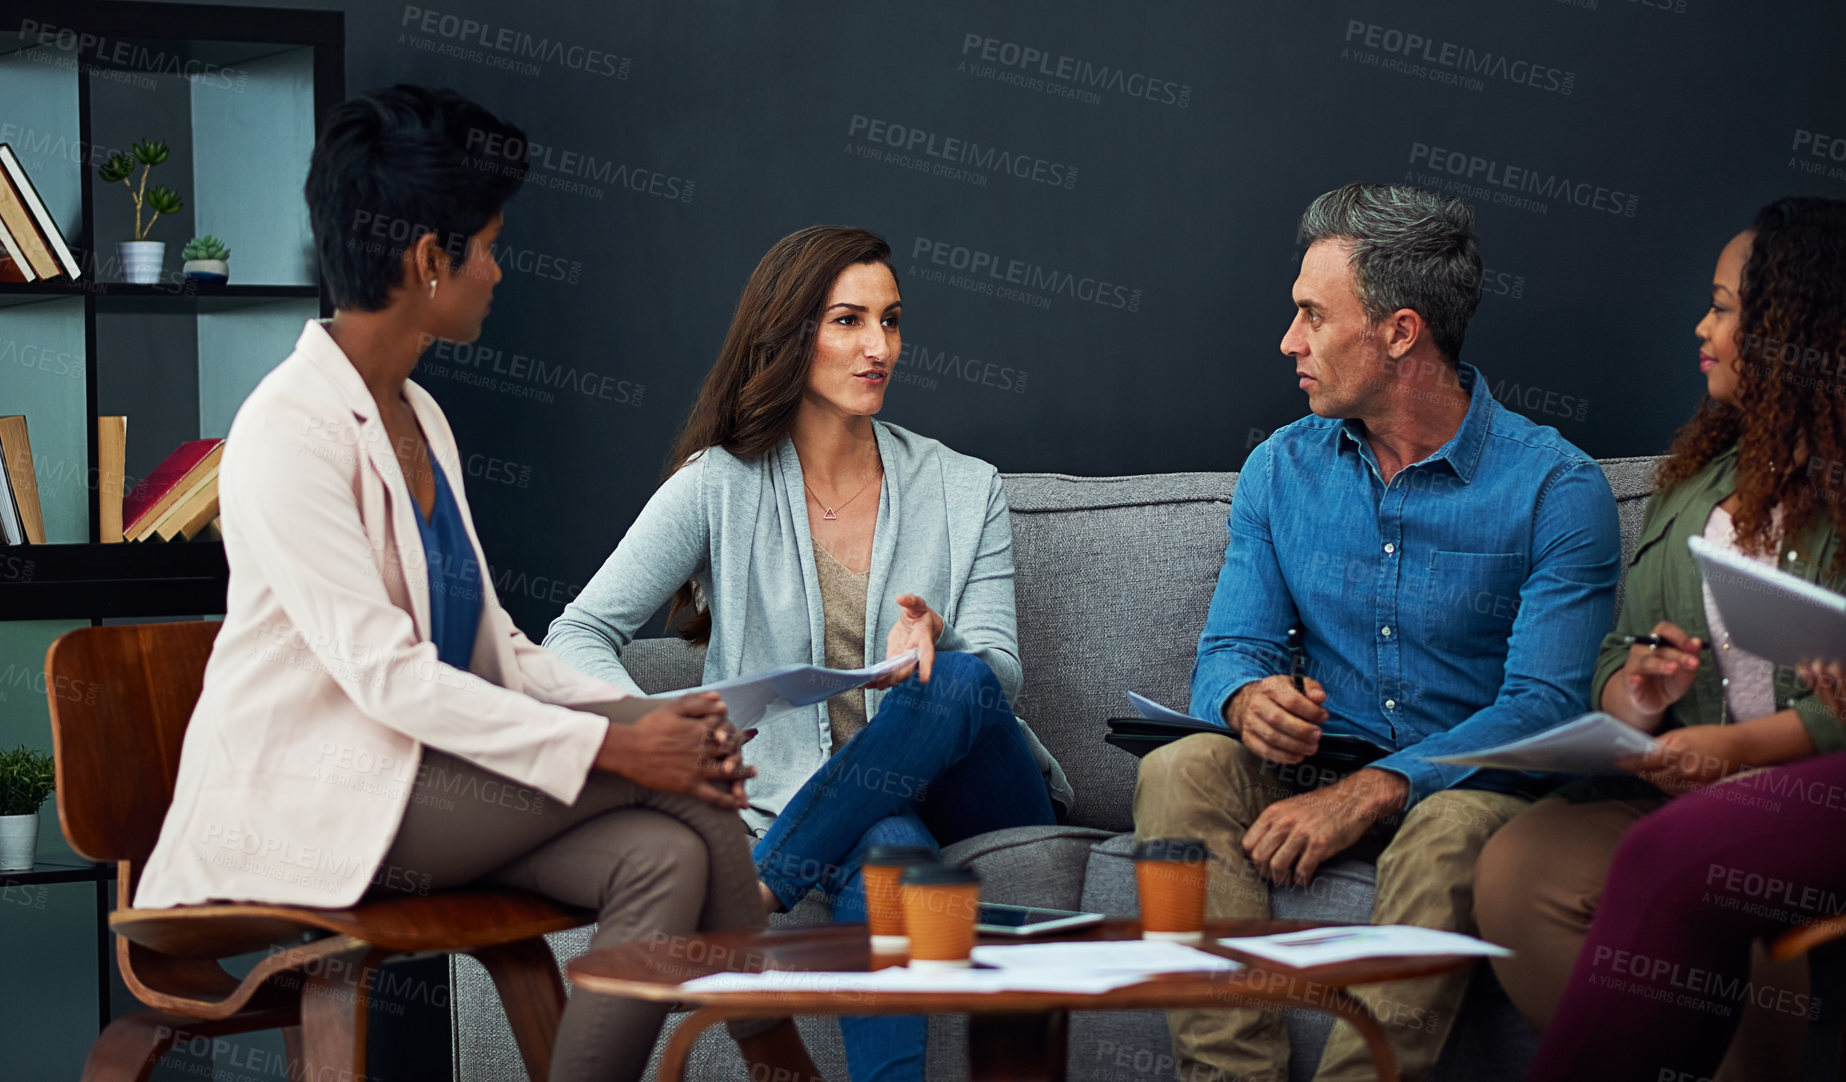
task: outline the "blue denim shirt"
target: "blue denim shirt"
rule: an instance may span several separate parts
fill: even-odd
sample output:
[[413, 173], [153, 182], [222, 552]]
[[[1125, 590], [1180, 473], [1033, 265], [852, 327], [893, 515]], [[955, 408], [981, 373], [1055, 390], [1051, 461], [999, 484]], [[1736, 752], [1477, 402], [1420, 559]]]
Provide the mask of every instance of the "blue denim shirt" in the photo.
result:
[[[1230, 541], [1200, 642], [1192, 680], [1192, 714], [1218, 720], [1233, 693], [1246, 684], [1288, 670], [1285, 630], [1300, 622], [1310, 675], [1326, 688], [1327, 733], [1361, 737], [1393, 752], [1373, 765], [1407, 777], [1411, 804], [1484, 772], [1429, 762], [1424, 756], [1478, 749], [1535, 733], [1586, 711], [1599, 641], [1610, 628], [1620, 565], [1620, 534], [1613, 496], [1600, 466], [1555, 431], [1502, 408], [1475, 367], [1462, 364], [1458, 377], [1472, 399], [1463, 423], [1445, 446], [1384, 482], [1358, 422], [1310, 416], [1278, 430], [1253, 451], [1240, 474], [1228, 523]], [[1467, 787], [1504, 788], [1509, 775], [1487, 771]]]

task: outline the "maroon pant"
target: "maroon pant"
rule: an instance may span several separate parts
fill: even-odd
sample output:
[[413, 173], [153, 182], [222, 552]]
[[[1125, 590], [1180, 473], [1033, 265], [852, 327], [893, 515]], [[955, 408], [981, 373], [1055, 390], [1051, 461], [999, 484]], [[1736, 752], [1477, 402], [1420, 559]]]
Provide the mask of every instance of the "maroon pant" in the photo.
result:
[[1674, 800], [1630, 827], [1619, 847], [1603, 896], [1564, 995], [1544, 1038], [1528, 1082], [1575, 1082], [1580, 1079], [1693, 1082], [1710, 1078], [1725, 1053], [1746, 999], [1776, 1010], [1815, 1017], [1820, 1005], [1803, 990], [1753, 987], [1748, 981], [1752, 941], [1846, 909], [1846, 753], [1828, 755], [1710, 786]]

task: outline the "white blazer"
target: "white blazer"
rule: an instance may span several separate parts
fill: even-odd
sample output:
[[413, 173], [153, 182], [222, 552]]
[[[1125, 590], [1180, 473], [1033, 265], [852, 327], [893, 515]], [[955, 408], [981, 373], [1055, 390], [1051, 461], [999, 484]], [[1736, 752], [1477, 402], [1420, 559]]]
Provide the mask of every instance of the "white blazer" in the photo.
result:
[[[139, 907], [161, 907], [223, 899], [341, 908], [355, 903], [373, 882], [427, 887], [423, 872], [380, 867], [408, 805], [426, 744], [509, 778], [505, 790], [481, 796], [515, 808], [576, 799], [607, 731], [604, 717], [555, 705], [619, 697], [625, 692], [578, 672], [523, 636], [498, 603], [467, 505], [458, 451], [443, 412], [423, 388], [406, 382], [405, 394], [459, 505], [482, 573], [481, 616], [468, 673], [440, 663], [431, 638], [428, 577], [415, 509], [370, 391], [321, 323], [309, 321], [290, 356], [264, 379], [241, 407], [231, 427], [220, 471], [221, 521], [230, 573], [227, 611], [184, 742], [174, 797], [134, 898]], [[426, 799], [441, 800], [441, 778]]]

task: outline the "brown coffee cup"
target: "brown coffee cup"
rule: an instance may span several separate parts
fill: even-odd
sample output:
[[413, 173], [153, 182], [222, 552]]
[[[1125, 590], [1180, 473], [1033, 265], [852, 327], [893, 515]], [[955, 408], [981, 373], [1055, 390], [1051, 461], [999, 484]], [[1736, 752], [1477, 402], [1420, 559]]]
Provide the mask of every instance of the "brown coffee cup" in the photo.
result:
[[872, 950], [874, 954], [902, 953], [908, 949], [908, 940], [905, 934], [904, 907], [899, 878], [906, 868], [917, 865], [938, 863], [936, 854], [925, 846], [884, 845], [869, 847], [861, 863], [862, 875]]
[[1195, 942], [1202, 940], [1208, 869], [1208, 852], [1203, 840], [1195, 838], [1165, 838], [1139, 841], [1133, 849], [1144, 939]]
[[914, 865], [904, 870], [900, 878], [911, 969], [967, 968], [971, 965], [971, 951], [975, 940], [980, 891], [978, 876], [970, 869], [936, 865]]

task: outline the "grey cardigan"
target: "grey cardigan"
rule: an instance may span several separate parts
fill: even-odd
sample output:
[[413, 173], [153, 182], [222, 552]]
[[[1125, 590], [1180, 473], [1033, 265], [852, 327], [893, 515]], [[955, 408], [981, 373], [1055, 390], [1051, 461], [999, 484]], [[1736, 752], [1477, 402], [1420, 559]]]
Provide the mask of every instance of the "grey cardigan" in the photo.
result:
[[[552, 624], [544, 643], [566, 662], [589, 675], [640, 693], [620, 659], [636, 632], [685, 581], [694, 581], [712, 616], [712, 632], [703, 674], [707, 683], [791, 663], [823, 664], [824, 625], [799, 458], [788, 439], [757, 461], [741, 460], [718, 446], [701, 453], [661, 485], [590, 583]], [[985, 660], [1012, 701], [1023, 681], [1017, 643], [1010, 515], [996, 468], [894, 425], [873, 421], [884, 472], [874, 536], [865, 632], [867, 660], [884, 657], [884, 640], [900, 614], [895, 595], [912, 592], [924, 598], [946, 621], [937, 649], [969, 652]], [[760, 773], [750, 785], [750, 802], [764, 812], [745, 814], [754, 829], [766, 825], [831, 754], [831, 732], [824, 702], [767, 720], [745, 752]], [[1075, 796], [1060, 766], [1021, 722], [1053, 800], [1068, 811]], [[882, 692], [867, 690], [867, 717], [875, 716]]]

